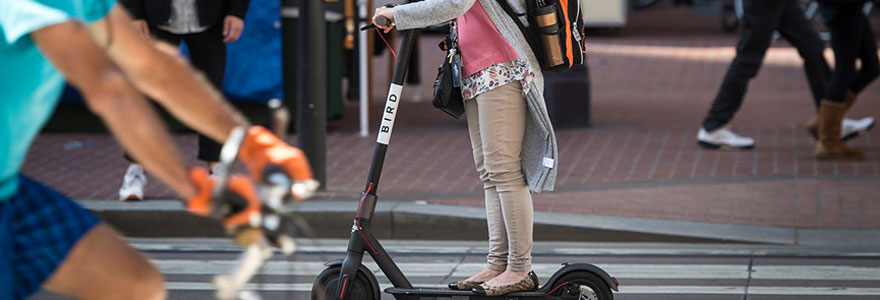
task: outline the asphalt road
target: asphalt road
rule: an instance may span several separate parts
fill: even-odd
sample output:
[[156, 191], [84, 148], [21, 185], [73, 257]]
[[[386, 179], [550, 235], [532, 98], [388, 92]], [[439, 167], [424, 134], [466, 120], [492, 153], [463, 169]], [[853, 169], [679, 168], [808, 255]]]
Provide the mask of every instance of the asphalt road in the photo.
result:
[[[803, 299], [880, 299], [880, 248], [847, 248], [702, 244], [658, 244], [536, 243], [533, 252], [533, 267], [540, 278], [546, 279], [565, 262], [582, 262], [596, 264], [618, 279], [621, 285], [614, 298], [624, 300], [647, 299]], [[229, 270], [239, 255], [239, 249], [224, 239], [132, 239], [131, 243], [149, 256], [165, 275], [171, 299], [211, 299], [213, 294], [212, 276]], [[442, 287], [448, 282], [464, 278], [483, 268], [486, 245], [480, 242], [394, 241], [383, 244], [415, 286]], [[324, 267], [323, 262], [344, 257], [346, 240], [304, 240], [299, 242], [298, 252], [289, 258], [278, 254], [264, 266], [248, 287], [256, 291], [265, 299], [308, 299], [314, 278]], [[391, 286], [370, 258], [366, 258], [364, 263], [377, 274], [381, 289]], [[42, 293], [30, 298], [35, 300], [66, 299], [48, 293]], [[382, 299], [394, 299], [387, 294]]]

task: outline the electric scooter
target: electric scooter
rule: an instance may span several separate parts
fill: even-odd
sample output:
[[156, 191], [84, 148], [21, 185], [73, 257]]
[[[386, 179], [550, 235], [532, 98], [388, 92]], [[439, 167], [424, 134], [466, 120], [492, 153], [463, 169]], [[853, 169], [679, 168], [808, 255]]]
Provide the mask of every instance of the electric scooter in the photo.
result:
[[[378, 198], [377, 191], [384, 160], [397, 113], [404, 81], [414, 42], [414, 31], [402, 31], [401, 50], [395, 68], [382, 119], [365, 189], [359, 202], [357, 213], [353, 222], [347, 253], [344, 259], [331, 261], [325, 264], [327, 268], [320, 273], [312, 288], [312, 300], [377, 300], [381, 298], [378, 282], [372, 272], [362, 264], [364, 253], [368, 253], [386, 276], [393, 286], [384, 291], [398, 299], [414, 300], [419, 299], [485, 299], [523, 300], [528, 299], [570, 299], [613, 300], [612, 290], [618, 291], [618, 281], [596, 265], [582, 263], [572, 264], [565, 264], [548, 279], [537, 290], [511, 293], [499, 296], [489, 296], [476, 294], [471, 291], [434, 288], [418, 288], [413, 286], [371, 232], [371, 226]], [[378, 24], [389, 24], [388, 20], [380, 17], [376, 19]], [[374, 24], [361, 29], [375, 28]]]

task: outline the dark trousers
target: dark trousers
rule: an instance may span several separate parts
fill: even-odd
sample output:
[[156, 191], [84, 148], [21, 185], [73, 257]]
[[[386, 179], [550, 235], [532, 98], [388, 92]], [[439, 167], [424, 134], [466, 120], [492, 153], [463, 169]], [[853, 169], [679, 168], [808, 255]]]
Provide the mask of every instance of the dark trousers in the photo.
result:
[[[181, 42], [185, 43], [189, 52], [189, 59], [193, 67], [203, 73], [215, 89], [221, 90], [225, 70], [226, 58], [226, 47], [223, 41], [222, 25], [216, 25], [202, 32], [193, 34], [175, 34], [165, 31], [154, 26], [150, 26], [150, 34], [155, 38], [161, 41], [169, 43], [177, 47]], [[198, 159], [205, 161], [214, 162], [219, 161], [219, 156], [222, 145], [204, 135], [198, 134]], [[130, 161], [133, 161], [130, 156], [126, 153], [125, 157]]]
[[[845, 7], [831, 20], [827, 24], [831, 34], [831, 46], [834, 52], [835, 62], [835, 67], [825, 98], [838, 102], [844, 102], [847, 89], [858, 94], [880, 74], [880, 62], [878, 62], [877, 47], [873, 32], [868, 19], [861, 11], [861, 6]], [[861, 60], [861, 68], [856, 69], [856, 59]]]
[[804, 62], [804, 67], [816, 107], [825, 94], [826, 85], [831, 74], [830, 69], [823, 55], [824, 43], [806, 18], [797, 0], [745, 0], [741, 36], [736, 49], [736, 55], [727, 72], [717, 95], [703, 123], [703, 128], [710, 131], [720, 128], [729, 122], [741, 105], [749, 82], [757, 73], [761, 66], [767, 50], [772, 42], [773, 32], [777, 31], [797, 49]]

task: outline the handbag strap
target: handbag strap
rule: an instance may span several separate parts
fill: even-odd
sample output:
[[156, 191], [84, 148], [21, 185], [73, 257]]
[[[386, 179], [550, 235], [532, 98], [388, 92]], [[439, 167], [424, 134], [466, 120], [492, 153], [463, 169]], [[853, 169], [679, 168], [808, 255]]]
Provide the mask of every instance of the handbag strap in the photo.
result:
[[457, 49], [458, 47], [458, 33], [457, 22], [455, 21], [451, 21], [449, 27], [450, 25], [450, 31], [446, 38], [447, 38], [447, 42], [449, 43], [450, 49]]
[[458, 41], [457, 22], [453, 21], [449, 22], [450, 30], [449, 34], [446, 37], [445, 41], [448, 49], [446, 49], [447, 53], [446, 57], [444, 60], [444, 66], [448, 64], [452, 61], [454, 55], [459, 52], [458, 45]]

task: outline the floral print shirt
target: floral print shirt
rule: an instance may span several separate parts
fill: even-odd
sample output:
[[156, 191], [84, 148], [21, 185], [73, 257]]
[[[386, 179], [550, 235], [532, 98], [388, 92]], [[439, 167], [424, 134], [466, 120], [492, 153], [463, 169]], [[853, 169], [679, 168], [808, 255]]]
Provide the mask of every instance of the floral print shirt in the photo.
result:
[[467, 77], [462, 80], [462, 97], [466, 100], [476, 98], [478, 95], [486, 92], [514, 81], [519, 80], [522, 86], [522, 92], [524, 96], [528, 93], [531, 84], [535, 76], [534, 72], [531, 71], [527, 62], [522, 59], [518, 60], [498, 63], [490, 66]]

